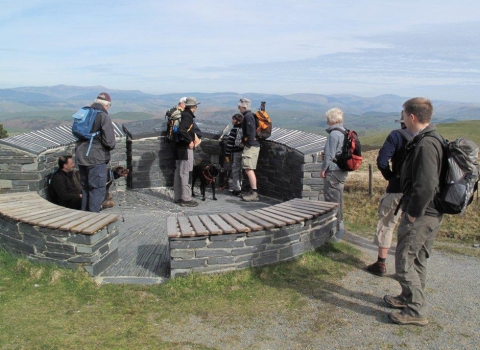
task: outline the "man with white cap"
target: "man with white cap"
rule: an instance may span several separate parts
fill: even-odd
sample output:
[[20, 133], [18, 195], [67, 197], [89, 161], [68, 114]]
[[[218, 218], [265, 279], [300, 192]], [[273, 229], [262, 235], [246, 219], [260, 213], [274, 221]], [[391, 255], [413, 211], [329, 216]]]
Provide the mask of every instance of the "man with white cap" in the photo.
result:
[[199, 203], [191, 199], [190, 173], [193, 169], [194, 158], [193, 151], [195, 144], [195, 130], [200, 131], [194, 122], [195, 115], [194, 114], [199, 104], [195, 97], [187, 97], [185, 101], [185, 108], [181, 114], [181, 119], [178, 130], [179, 140], [175, 145], [175, 150], [176, 168], [174, 176], [174, 202], [181, 206], [190, 207], [195, 207]]
[[116, 144], [115, 135], [112, 122], [107, 110], [111, 107], [111, 97], [107, 92], [101, 92], [94, 101], [91, 107], [99, 111], [95, 118], [91, 133], [98, 132], [100, 133], [94, 137], [89, 153], [88, 151], [89, 145], [89, 140], [81, 140], [77, 141], [75, 152], [75, 161], [79, 167], [81, 177], [82, 191], [82, 210], [93, 212], [100, 212], [102, 203], [105, 200], [106, 194], [107, 172], [106, 167], [110, 160], [110, 151], [114, 149]]
[[256, 123], [255, 118], [250, 109], [251, 107], [251, 101], [246, 98], [240, 98], [238, 105], [239, 110], [244, 117], [242, 128], [244, 149], [242, 155], [242, 166], [248, 178], [250, 185], [250, 191], [242, 196], [244, 201], [258, 201], [259, 197], [257, 189], [257, 183], [255, 171], [257, 165], [260, 147], [260, 144], [256, 137]]
[[374, 242], [378, 247], [378, 258], [376, 262], [367, 266], [367, 271], [378, 276], [382, 276], [386, 274], [386, 259], [392, 243], [393, 232], [400, 216], [403, 212], [399, 209], [395, 216], [395, 212], [400, 200], [402, 193], [400, 184], [401, 164], [404, 158], [405, 148], [406, 143], [413, 138], [412, 133], [407, 130], [403, 119], [403, 114], [400, 120], [394, 121], [401, 123], [401, 129], [393, 130], [388, 136], [378, 154], [377, 161], [377, 166], [388, 183], [385, 194], [381, 197], [378, 209], [379, 220], [378, 221]]

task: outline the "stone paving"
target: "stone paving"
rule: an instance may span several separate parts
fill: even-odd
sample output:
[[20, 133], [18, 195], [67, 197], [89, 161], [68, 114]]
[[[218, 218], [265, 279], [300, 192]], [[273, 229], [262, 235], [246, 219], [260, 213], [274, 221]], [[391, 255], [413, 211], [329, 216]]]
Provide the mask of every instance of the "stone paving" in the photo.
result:
[[113, 199], [116, 204], [113, 208], [106, 209], [105, 212], [119, 214], [118, 224], [120, 233], [119, 242], [119, 261], [110, 267], [97, 278], [97, 283], [128, 283], [149, 284], [162, 283], [167, 279], [168, 245], [168, 239], [166, 235], [166, 218], [173, 215], [208, 214], [254, 210], [281, 202], [261, 195], [259, 202], [244, 202], [238, 197], [233, 196], [228, 190], [216, 191], [217, 201], [212, 200], [211, 190], [207, 188], [205, 201], [200, 201], [199, 188], [195, 191], [199, 206], [191, 208], [183, 207], [173, 203], [173, 191], [169, 188], [150, 188], [122, 191], [112, 191]]

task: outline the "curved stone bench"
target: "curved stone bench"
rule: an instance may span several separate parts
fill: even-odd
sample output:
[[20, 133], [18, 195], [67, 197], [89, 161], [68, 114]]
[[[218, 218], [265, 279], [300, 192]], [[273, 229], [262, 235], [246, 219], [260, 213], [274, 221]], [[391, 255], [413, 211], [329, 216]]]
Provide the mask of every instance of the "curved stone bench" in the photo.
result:
[[169, 241], [170, 261], [170, 271], [171, 277], [187, 274], [193, 272], [218, 272], [265, 265], [288, 260], [322, 245], [328, 237], [331, 230], [335, 227], [336, 219], [337, 204], [311, 200], [295, 199], [286, 202], [256, 210], [234, 213], [181, 216], [167, 218], [167, 232]]
[[96, 276], [118, 260], [118, 230], [114, 223], [118, 220], [118, 215], [99, 213], [93, 213], [65, 208], [51, 203], [35, 192], [18, 192], [20, 193], [4, 194], [0, 195], [0, 244], [7, 250], [24, 255], [35, 261], [53, 263], [68, 268], [76, 268], [81, 265], [91, 276]]

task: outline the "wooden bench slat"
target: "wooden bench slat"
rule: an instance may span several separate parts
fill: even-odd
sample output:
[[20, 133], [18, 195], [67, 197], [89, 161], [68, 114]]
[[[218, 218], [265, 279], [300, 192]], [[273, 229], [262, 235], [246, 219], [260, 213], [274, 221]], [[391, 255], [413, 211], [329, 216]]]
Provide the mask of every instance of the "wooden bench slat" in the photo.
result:
[[53, 228], [58, 228], [65, 224], [67, 224], [73, 220], [76, 220], [77, 218], [81, 218], [89, 214], [89, 212], [82, 211], [76, 210], [69, 210], [62, 213], [57, 213], [57, 216], [49, 219], [42, 220], [42, 225], [44, 225]]
[[301, 208], [313, 210], [317, 212], [318, 213], [324, 213], [333, 209], [337, 206], [336, 205], [332, 206], [331, 205], [327, 206], [318, 206], [311, 204], [299, 202], [297, 203], [293, 203], [289, 204], [291, 205], [295, 208]]
[[[18, 213], [14, 212], [16, 213], [4, 213], [3, 215], [19, 221], [24, 221], [23, 218], [25, 217], [24, 213]], [[58, 209], [54, 208], [49, 209], [41, 210], [35, 213], [30, 215], [30, 217], [33, 216], [37, 215], [39, 216], [44, 215], [49, 213], [58, 211]]]
[[79, 218], [59, 227], [60, 230], [70, 230], [77, 226], [82, 224], [93, 218], [97, 218], [95, 217], [100, 214], [96, 213], [93, 213], [89, 212], [88, 213], [86, 216], [82, 217]]
[[216, 226], [214, 222], [206, 215], [198, 215], [199, 218], [211, 234], [221, 234], [222, 232], [222, 230]]
[[227, 214], [232, 217], [240, 223], [246, 226], [251, 230], [254, 231], [258, 231], [263, 229], [263, 226], [260, 225], [237, 213], [229, 213], [231, 214]]
[[30, 211], [35, 209], [48, 208], [55, 206], [53, 205], [46, 205], [40, 201], [33, 201], [35, 202], [27, 203], [19, 203], [6, 206], [4, 204], [0, 204], [1, 209], [0, 210], [2, 214], [14, 213], [18, 213], [26, 211]]
[[295, 221], [296, 222], [301, 222], [305, 221], [305, 217], [301, 214], [299, 214], [295, 215], [295, 213], [291, 211], [284, 210], [283, 212], [281, 208], [278, 208], [274, 206], [270, 207], [266, 207], [261, 209], [262, 211], [271, 213], [272, 214], [282, 217], [288, 218]]
[[180, 237], [181, 235], [181, 233], [177, 226], [177, 218], [175, 217], [168, 217], [167, 220], [167, 233], [168, 237]]
[[197, 236], [198, 235], [202, 236], [204, 235], [208, 235], [209, 231], [208, 230], [202, 223], [198, 217], [199, 216], [190, 216], [188, 217], [193, 228]]
[[[298, 223], [297, 219], [289, 217], [289, 215], [285, 215], [285, 216], [274, 213], [267, 211], [266, 212], [263, 208], [253, 211], [256, 213], [272, 219], [278, 220], [280, 222], [284, 222], [289, 225], [295, 224], [297, 221]], [[297, 218], [301, 221], [299, 222], [304, 221], [303, 220], [302, 218]]]
[[301, 206], [296, 206], [292, 205], [287, 202], [280, 205], [279, 206], [280, 208], [284, 208], [287, 210], [293, 210], [297, 211], [301, 213], [309, 214], [310, 215], [317, 216], [319, 215], [319, 211], [314, 209], [299, 207]]
[[223, 232], [224, 233], [235, 233], [236, 231], [235, 229], [222, 219], [219, 215], [215, 214], [211, 214], [213, 215], [208, 215]]
[[[282, 227], [288, 224], [286, 220], [274, 218], [273, 216], [267, 215], [271, 213], [260, 213], [256, 211], [249, 211], [248, 213], [265, 221], [269, 222], [273, 224], [277, 227]], [[295, 221], [292, 222], [295, 223]]]
[[292, 214], [292, 215], [301, 217], [305, 220], [313, 218], [314, 216], [312, 213], [299, 210], [295, 209], [292, 207], [285, 206], [281, 205], [276, 205], [275, 208], [270, 208], [276, 210], [280, 214], [287, 213]]
[[323, 202], [311, 200], [295, 199], [289, 201], [293, 204], [301, 204], [316, 208], [320, 208], [331, 209], [338, 206], [338, 204], [337, 203]]
[[43, 199], [38, 193], [34, 192], [18, 192], [20, 193], [6, 194], [2, 194], [0, 199], [0, 203], [2, 204], [12, 202], [17, 202], [20, 200], [32, 199], [36, 199], [40, 198]]
[[191, 226], [189, 221], [187, 217], [183, 216], [178, 216], [177, 219], [181, 233], [182, 236], [186, 237], [190, 237], [195, 236], [195, 232]]
[[44, 221], [46, 220], [50, 220], [55, 218], [59, 215], [63, 215], [67, 213], [70, 213], [72, 211], [69, 209], [64, 208], [60, 210], [58, 209], [57, 209], [39, 214], [23, 215], [21, 219], [24, 222], [34, 225], [46, 226], [48, 225], [44, 224], [40, 225], [39, 223]]
[[119, 215], [111, 214], [105, 214], [106, 216], [102, 218], [99, 215], [93, 219], [92, 219], [90, 223], [85, 223], [77, 227], [72, 228], [72, 231], [75, 232], [87, 234], [93, 234], [107, 225], [111, 223], [116, 221], [118, 219]]
[[234, 227], [237, 232], [244, 232], [246, 233], [251, 232], [251, 229], [240, 222], [238, 221], [229, 214], [220, 214], [220, 217], [230, 224], [233, 228]]
[[262, 219], [254, 215], [252, 215], [248, 212], [242, 212], [238, 214], [262, 226], [263, 228], [268, 229], [274, 228], [276, 226], [275, 224], [268, 221]]

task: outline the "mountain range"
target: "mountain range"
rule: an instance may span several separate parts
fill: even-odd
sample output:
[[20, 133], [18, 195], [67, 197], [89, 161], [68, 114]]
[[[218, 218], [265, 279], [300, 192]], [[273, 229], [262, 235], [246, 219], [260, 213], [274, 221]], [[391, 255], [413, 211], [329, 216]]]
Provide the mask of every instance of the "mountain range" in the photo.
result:
[[[358, 96], [343, 94], [326, 95], [301, 93], [286, 95], [251, 93], [240, 94], [235, 92], [204, 93], [194, 92], [159, 94], [150, 94], [137, 90], [115, 90], [100, 86], [81, 87], [77, 86], [59, 85], [48, 87], [22, 87], [7, 89], [0, 89], [0, 121], [11, 134], [61, 125], [71, 125], [71, 115], [80, 107], [90, 104], [100, 91], [107, 91], [112, 97], [112, 106], [110, 112], [113, 120], [121, 123], [130, 121], [164, 117], [165, 111], [173, 105], [183, 96], [195, 96], [201, 103], [196, 113], [198, 118], [221, 122], [229, 123], [232, 115], [237, 112], [236, 106], [240, 97], [246, 97], [252, 100], [252, 111], [260, 106], [261, 101], [267, 101], [267, 110], [275, 126], [323, 133], [326, 125], [323, 115], [329, 108], [340, 107], [345, 113], [345, 123], [347, 127], [356, 129], [361, 134], [368, 134], [380, 130], [392, 129], [397, 126], [393, 123], [399, 116], [403, 102], [410, 98], [389, 94], [366, 98]], [[480, 104], [433, 100], [435, 112], [434, 123], [445, 123], [463, 120], [480, 120]]]

